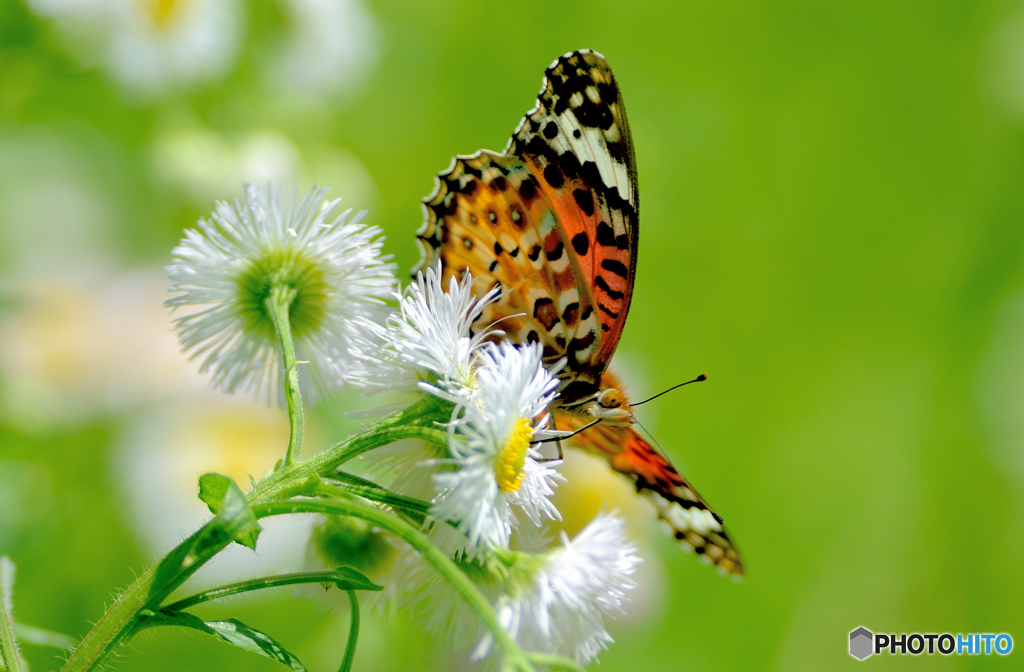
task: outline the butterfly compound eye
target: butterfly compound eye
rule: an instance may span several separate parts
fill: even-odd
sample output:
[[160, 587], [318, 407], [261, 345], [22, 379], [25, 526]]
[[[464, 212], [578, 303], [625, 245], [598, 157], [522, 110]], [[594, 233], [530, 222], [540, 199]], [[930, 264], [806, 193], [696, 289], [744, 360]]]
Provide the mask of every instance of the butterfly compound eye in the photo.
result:
[[624, 405], [625, 401], [625, 395], [620, 391], [616, 389], [607, 389], [602, 392], [598, 399], [598, 403], [604, 408], [618, 408]]

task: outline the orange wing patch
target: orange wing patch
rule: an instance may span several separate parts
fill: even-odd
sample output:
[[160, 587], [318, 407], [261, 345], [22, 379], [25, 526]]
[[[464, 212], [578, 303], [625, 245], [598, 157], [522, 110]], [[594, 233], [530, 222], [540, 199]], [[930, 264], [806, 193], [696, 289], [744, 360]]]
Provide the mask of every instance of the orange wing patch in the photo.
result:
[[[566, 441], [571, 445], [604, 456], [614, 470], [631, 478], [639, 491], [648, 496], [654, 504], [660, 518], [667, 526], [669, 532], [685, 549], [695, 552], [706, 563], [715, 565], [722, 573], [738, 578], [743, 577], [743, 567], [737, 550], [725, 530], [721, 519], [667, 460], [631, 426], [611, 426], [601, 422]], [[558, 429], [574, 431], [585, 425], [585, 421], [576, 416], [564, 413], [555, 413], [555, 424]]]
[[[588, 363], [596, 351], [599, 330], [598, 311], [579, 262], [569, 249], [570, 241], [548, 194], [540, 188], [528, 166], [518, 159], [482, 151], [467, 157], [457, 157], [451, 169], [439, 175], [436, 191], [425, 201], [426, 223], [419, 236], [423, 259], [420, 269], [441, 259], [445, 281], [469, 271], [474, 276], [474, 293], [479, 297], [496, 285], [502, 290], [501, 300], [487, 307], [473, 325], [478, 332], [496, 323], [516, 343], [542, 343], [546, 362], [553, 363], [568, 355], [571, 365], [561, 375], [569, 382], [576, 382], [580, 376], [571, 363]], [[596, 388], [597, 376], [590, 383]]]

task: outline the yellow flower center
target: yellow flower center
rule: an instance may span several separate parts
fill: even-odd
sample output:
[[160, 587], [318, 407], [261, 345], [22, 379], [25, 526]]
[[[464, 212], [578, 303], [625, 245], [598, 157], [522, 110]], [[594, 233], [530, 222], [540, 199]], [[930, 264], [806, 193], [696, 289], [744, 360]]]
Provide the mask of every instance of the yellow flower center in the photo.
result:
[[184, 5], [188, 5], [188, 0], [140, 0], [144, 10], [155, 27], [160, 30], [168, 28], [182, 10]]
[[533, 437], [533, 430], [527, 419], [520, 419], [506, 445], [498, 457], [495, 466], [495, 472], [499, 490], [503, 492], [515, 492], [520, 488], [523, 477], [522, 471], [530, 443]]

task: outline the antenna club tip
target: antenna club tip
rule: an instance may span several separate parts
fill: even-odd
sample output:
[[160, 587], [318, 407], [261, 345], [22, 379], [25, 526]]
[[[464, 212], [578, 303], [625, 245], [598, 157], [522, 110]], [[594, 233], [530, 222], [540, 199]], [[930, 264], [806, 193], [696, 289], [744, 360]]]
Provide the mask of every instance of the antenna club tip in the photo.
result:
[[696, 378], [696, 381], [702, 382], [708, 379], [708, 377], [706, 374], [702, 374]]

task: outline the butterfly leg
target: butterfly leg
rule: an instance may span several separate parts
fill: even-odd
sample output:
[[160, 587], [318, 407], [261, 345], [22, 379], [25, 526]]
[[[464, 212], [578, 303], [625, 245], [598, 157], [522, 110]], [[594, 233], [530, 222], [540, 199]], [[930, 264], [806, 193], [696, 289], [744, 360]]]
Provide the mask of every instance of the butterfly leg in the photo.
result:
[[537, 462], [542, 463], [557, 461], [562, 461], [564, 458], [561, 440], [559, 439], [555, 439], [556, 447], [557, 445], [558, 457], [556, 458], [542, 458], [537, 460]]

